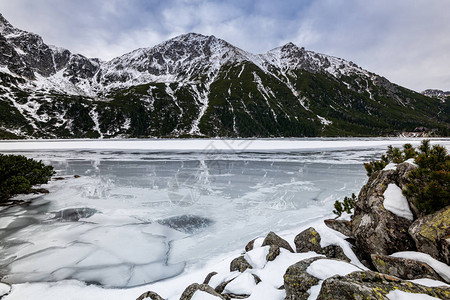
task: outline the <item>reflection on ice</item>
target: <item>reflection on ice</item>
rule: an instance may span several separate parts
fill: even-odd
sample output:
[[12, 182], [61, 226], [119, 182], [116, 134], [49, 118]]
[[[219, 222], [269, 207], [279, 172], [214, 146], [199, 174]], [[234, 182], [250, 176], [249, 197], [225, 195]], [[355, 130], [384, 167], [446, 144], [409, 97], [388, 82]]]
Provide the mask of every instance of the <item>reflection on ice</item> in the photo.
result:
[[[15, 152], [51, 163], [64, 180], [52, 182], [45, 187], [52, 191], [49, 195], [38, 196], [28, 205], [0, 209], [0, 277], [11, 283], [75, 279], [111, 287], [126, 287], [140, 285], [177, 275], [187, 266], [198, 266], [213, 253], [222, 253], [234, 250], [257, 236], [292, 228], [306, 221], [330, 215], [334, 201], [359, 190], [366, 178], [362, 163], [380, 154], [385, 148], [360, 147], [356, 149], [310, 150], [301, 152], [221, 153], [214, 152], [196, 153], [96, 150], [74, 150]], [[72, 175], [82, 175], [78, 179]]]

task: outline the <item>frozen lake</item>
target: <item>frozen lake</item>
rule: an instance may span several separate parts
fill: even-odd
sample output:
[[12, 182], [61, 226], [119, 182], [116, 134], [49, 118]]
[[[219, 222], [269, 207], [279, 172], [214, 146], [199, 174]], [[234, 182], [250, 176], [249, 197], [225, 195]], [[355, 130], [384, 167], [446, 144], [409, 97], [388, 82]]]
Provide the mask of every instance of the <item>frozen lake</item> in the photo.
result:
[[[241, 248], [254, 237], [295, 227], [320, 218], [331, 217], [334, 201], [357, 192], [367, 179], [362, 163], [378, 157], [390, 145], [401, 145], [407, 142], [418, 145], [420, 140], [378, 139], [286, 139], [280, 140], [206, 140], [52, 141], [0, 142], [0, 152], [19, 154], [41, 160], [54, 166], [60, 180], [45, 185], [51, 192], [47, 195], [35, 196], [29, 205], [2, 208], [0, 212], [0, 278], [9, 283], [60, 281], [66, 279], [75, 279], [108, 287], [132, 287], [175, 276], [186, 270], [198, 268], [215, 253], [224, 253]], [[450, 146], [450, 140], [444, 139], [432, 142]], [[19, 195], [16, 199], [29, 199]]]

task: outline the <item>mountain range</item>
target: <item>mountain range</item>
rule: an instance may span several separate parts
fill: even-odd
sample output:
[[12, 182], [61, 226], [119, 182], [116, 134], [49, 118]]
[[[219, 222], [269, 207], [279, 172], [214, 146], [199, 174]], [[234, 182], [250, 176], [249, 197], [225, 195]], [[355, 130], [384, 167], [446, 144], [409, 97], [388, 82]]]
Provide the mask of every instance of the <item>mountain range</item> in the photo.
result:
[[153, 47], [138, 49], [109, 61], [73, 54], [69, 50], [45, 44], [41, 36], [15, 28], [0, 14], [0, 139], [30, 138], [188, 137], [294, 137], [317, 136], [379, 136], [394, 135], [420, 127], [431, 128], [437, 135], [450, 135], [450, 107], [449, 94], [430, 89], [421, 94], [395, 84], [346, 60], [310, 51], [290, 43], [261, 54], [252, 54], [216, 37], [192, 33], [181, 35]]

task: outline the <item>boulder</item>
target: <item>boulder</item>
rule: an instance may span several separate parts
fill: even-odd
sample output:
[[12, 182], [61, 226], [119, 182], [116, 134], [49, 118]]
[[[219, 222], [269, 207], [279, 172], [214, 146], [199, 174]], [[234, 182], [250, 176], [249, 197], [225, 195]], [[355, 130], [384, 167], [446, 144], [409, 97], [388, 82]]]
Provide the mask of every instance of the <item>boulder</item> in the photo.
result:
[[347, 237], [351, 237], [352, 235], [352, 222], [347, 220], [327, 219], [328, 220], [324, 220], [324, 222], [328, 227], [341, 233], [347, 236]]
[[277, 235], [273, 232], [269, 232], [269, 233], [264, 240], [262, 244], [262, 246], [272, 245], [276, 245], [280, 247], [280, 248], [284, 248], [288, 250], [293, 253], [294, 253], [294, 251], [288, 242]]
[[253, 250], [254, 246], [254, 241], [255, 243], [256, 238], [247, 243], [247, 245], [245, 247], [245, 251], [248, 252], [252, 250]]
[[280, 253], [280, 247], [277, 245], [270, 245], [269, 253], [268, 253], [266, 257], [267, 261], [273, 261]]
[[335, 276], [324, 280], [317, 300], [333, 300], [338, 299], [342, 300], [365, 299], [380, 299], [387, 300], [386, 296], [390, 291], [397, 290], [412, 293], [424, 294], [441, 299], [450, 299], [450, 288], [442, 287], [427, 287], [403, 280], [396, 277], [371, 271], [352, 272], [345, 276]]
[[371, 255], [373, 265], [374, 265], [378, 272], [395, 276], [402, 279], [409, 280], [417, 279], [422, 278], [428, 278], [443, 281], [443, 279], [426, 263], [410, 259], [404, 258], [394, 257], [383, 255], [375, 254]]
[[343, 260], [349, 262], [350, 262], [350, 260], [345, 254], [343, 250], [340, 246], [336, 245], [330, 245], [325, 247], [320, 250], [319, 254], [323, 254], [328, 258], [333, 258]]
[[[362, 252], [363, 261], [370, 264], [370, 254], [379, 254], [388, 255], [396, 252], [405, 251], [415, 251], [415, 246], [414, 242], [408, 233], [408, 229], [412, 222], [385, 209], [383, 205], [384, 199], [383, 195], [389, 184], [393, 183], [401, 186], [400, 182], [406, 182], [407, 170], [410, 166], [405, 166], [401, 174], [396, 170], [382, 170], [373, 173], [369, 179], [367, 184], [362, 187], [355, 206], [352, 222], [352, 234], [355, 239], [356, 251]], [[403, 163], [412, 166], [414, 166], [408, 163]]]
[[193, 283], [185, 289], [180, 298], [180, 300], [190, 300], [197, 291], [200, 291], [208, 293], [218, 298], [219, 299], [225, 299], [225, 298], [214, 290], [211, 286], [204, 284]]
[[414, 240], [418, 251], [426, 253], [437, 259], [442, 261], [447, 264], [450, 264], [450, 258], [449, 254], [450, 244], [450, 205], [434, 213], [417, 219], [409, 228], [409, 233]]
[[320, 244], [321, 239], [319, 234], [314, 228], [310, 227], [300, 233], [295, 237], [294, 242], [296, 246], [296, 252], [299, 253], [311, 251], [318, 253], [320, 252], [322, 248]]
[[344, 260], [349, 262], [350, 260], [344, 253], [343, 249], [337, 245], [330, 245], [322, 248], [320, 245], [321, 238], [319, 233], [312, 227], [311, 227], [300, 233], [296, 236], [294, 241], [296, 248], [297, 253], [312, 251], [316, 252], [316, 253], [325, 255], [328, 258], [334, 258]]
[[161, 296], [154, 292], [150, 291], [144, 293], [135, 300], [139, 300], [150, 299], [153, 300], [165, 300]]
[[230, 272], [236, 271], [243, 272], [247, 269], [252, 269], [252, 267], [248, 261], [243, 257], [245, 256], [241, 256], [239, 257], [234, 259], [230, 264]]
[[309, 295], [308, 290], [313, 286], [319, 284], [319, 279], [313, 276], [306, 272], [306, 268], [307, 269], [311, 263], [322, 258], [320, 257], [316, 257], [297, 262], [296, 264], [290, 266], [286, 271], [283, 277], [284, 279], [284, 286], [286, 293], [286, 300], [295, 300], [308, 299]]

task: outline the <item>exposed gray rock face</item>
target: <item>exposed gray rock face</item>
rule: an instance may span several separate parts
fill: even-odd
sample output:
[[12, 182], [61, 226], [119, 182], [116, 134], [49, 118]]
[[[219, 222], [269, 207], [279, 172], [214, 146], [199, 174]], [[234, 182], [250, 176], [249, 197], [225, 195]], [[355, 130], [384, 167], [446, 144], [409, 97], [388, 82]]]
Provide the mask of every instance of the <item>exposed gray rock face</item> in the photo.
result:
[[275, 259], [280, 253], [280, 247], [277, 245], [270, 245], [269, 253], [268, 253], [266, 257], [267, 261], [271, 261], [275, 260]]
[[415, 284], [408, 281], [402, 280], [396, 277], [371, 271], [367, 271], [363, 272], [354, 272], [346, 276], [336, 276], [329, 278], [324, 281], [317, 300], [334, 300], [338, 299], [342, 300], [365, 299], [380, 299], [387, 300], [386, 294], [394, 290], [398, 290], [411, 293], [417, 293], [429, 295], [441, 299], [450, 299], [450, 289], [443, 287], [427, 287]]
[[150, 299], [153, 300], [165, 300], [160, 295], [154, 292], [150, 291], [144, 293], [135, 300], [139, 300]]
[[250, 241], [249, 241], [245, 247], [245, 251], [247, 252], [253, 250], [254, 246], [254, 241], [255, 243], [256, 238], [254, 239]]
[[239, 257], [234, 259], [230, 264], [230, 271], [236, 271], [243, 272], [247, 269], [252, 269], [252, 267], [248, 261], [243, 257], [245, 256], [241, 256]]
[[262, 244], [262, 246], [272, 245], [276, 245], [280, 247], [280, 248], [284, 248], [288, 250], [293, 253], [294, 253], [294, 251], [288, 242], [277, 235], [273, 232], [269, 232], [269, 233], [264, 240]]
[[383, 194], [390, 183], [397, 184], [400, 188], [406, 183], [408, 170], [412, 165], [408, 163], [402, 163], [404, 167], [397, 168], [402, 171], [393, 170], [379, 171], [372, 174], [367, 183], [361, 190], [356, 204], [352, 221], [352, 234], [355, 239], [357, 251], [361, 251], [367, 255], [367, 259], [370, 261], [368, 255], [373, 254], [383, 254], [387, 255], [400, 251], [415, 250], [415, 245], [412, 239], [408, 233], [408, 229], [412, 222], [410, 220], [400, 217], [385, 209], [383, 205], [384, 199]]
[[197, 291], [202, 291], [211, 294], [211, 295], [216, 297], [219, 299], [225, 299], [225, 298], [214, 290], [211, 286], [205, 284], [201, 284], [195, 283], [187, 287], [183, 293], [180, 298], [180, 300], [190, 300]]
[[329, 258], [334, 258], [349, 261], [351, 260], [345, 255], [343, 250], [340, 246], [336, 245], [330, 245], [322, 248], [320, 244], [321, 238], [319, 233], [312, 227], [311, 227], [300, 233], [296, 236], [294, 241], [296, 248], [297, 253], [307, 252], [309, 251], [313, 251], [319, 254], [322, 254]]
[[352, 235], [352, 225], [351, 221], [344, 220], [328, 219], [326, 220], [324, 220], [324, 222], [328, 227], [341, 233], [349, 237], [353, 236]]
[[309, 295], [308, 290], [313, 286], [319, 284], [319, 279], [313, 276], [306, 272], [306, 270], [312, 262], [322, 258], [316, 257], [297, 262], [296, 264], [290, 266], [286, 271], [284, 277], [284, 286], [286, 293], [286, 300], [295, 300], [308, 299]]
[[417, 279], [422, 278], [428, 278], [441, 281], [444, 281], [428, 264], [418, 261], [410, 259], [387, 256], [386, 255], [372, 254], [371, 256], [373, 265], [374, 265], [378, 272], [395, 276], [402, 279], [409, 280]]
[[420, 251], [426, 253], [437, 259], [442, 261], [447, 264], [450, 264], [450, 206], [448, 206], [437, 212], [418, 219], [409, 227], [409, 233], [412, 237], [419, 252]]

